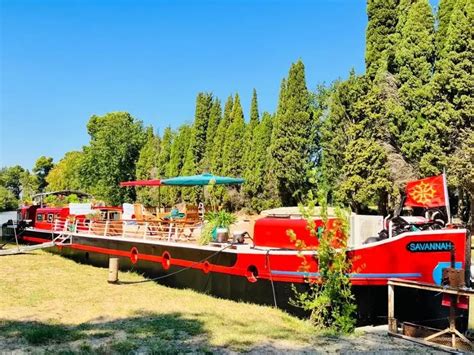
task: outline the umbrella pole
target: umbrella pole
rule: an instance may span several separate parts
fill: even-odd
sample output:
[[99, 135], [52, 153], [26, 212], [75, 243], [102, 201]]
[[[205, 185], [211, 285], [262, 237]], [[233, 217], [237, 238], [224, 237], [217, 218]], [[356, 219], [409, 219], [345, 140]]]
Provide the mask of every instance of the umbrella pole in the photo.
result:
[[159, 185], [158, 188], [158, 207], [159, 213], [163, 212], [161, 210], [161, 190]]

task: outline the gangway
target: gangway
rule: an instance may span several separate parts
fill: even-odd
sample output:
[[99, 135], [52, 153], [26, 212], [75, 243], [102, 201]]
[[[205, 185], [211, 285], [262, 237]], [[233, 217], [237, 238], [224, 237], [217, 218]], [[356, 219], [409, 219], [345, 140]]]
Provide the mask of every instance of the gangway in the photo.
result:
[[16, 233], [16, 228], [15, 231], [16, 248], [8, 249], [4, 250], [0, 250], [0, 256], [20, 254], [28, 252], [35, 250], [50, 248], [56, 246], [63, 246], [72, 244], [72, 234], [68, 233], [62, 233], [55, 237], [52, 241], [34, 245], [20, 246], [18, 240]]

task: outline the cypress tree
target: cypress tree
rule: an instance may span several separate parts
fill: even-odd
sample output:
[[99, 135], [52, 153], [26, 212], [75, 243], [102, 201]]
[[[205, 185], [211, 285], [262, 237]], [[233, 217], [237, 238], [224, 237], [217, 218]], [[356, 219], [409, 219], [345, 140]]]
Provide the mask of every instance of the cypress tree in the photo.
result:
[[[171, 145], [170, 155], [170, 159], [166, 171], [166, 176], [171, 177], [175, 177], [180, 175], [182, 171], [184, 164], [187, 150], [188, 151], [190, 139], [192, 134], [192, 127], [186, 124], [180, 127]], [[167, 197], [171, 204], [177, 203], [181, 195], [180, 190], [181, 189], [170, 188], [166, 189], [163, 189]]]
[[246, 126], [244, 138], [244, 149], [243, 160], [244, 178], [249, 173], [251, 173], [248, 168], [250, 161], [252, 153], [253, 147], [253, 138], [255, 129], [259, 122], [258, 104], [257, 99], [257, 94], [254, 88], [251, 104], [250, 117], [249, 124]]
[[169, 177], [166, 170], [168, 164], [170, 160], [171, 151], [171, 147], [173, 139], [174, 134], [170, 126], [165, 128], [161, 142], [160, 150], [158, 160], [158, 177], [163, 178]]
[[208, 132], [207, 132], [212, 104], [212, 94], [204, 93], [200, 93], [197, 95], [196, 102], [195, 117], [193, 126], [191, 142], [190, 143], [189, 151], [186, 156], [185, 168], [183, 173], [187, 175], [192, 175], [202, 171], [204, 163], [204, 158], [206, 150], [206, 140]]
[[454, 5], [443, 48], [438, 54], [438, 60], [435, 66], [435, 71], [432, 81], [432, 104], [427, 110], [430, 120], [436, 123], [435, 127], [439, 133], [444, 150], [448, 154], [452, 153], [458, 145], [458, 139], [463, 130], [472, 130], [474, 125], [472, 117], [474, 110], [474, 97], [472, 93], [472, 84], [474, 80], [473, 60], [474, 46], [473, 36], [474, 20], [474, 4], [468, 0], [458, 0]]
[[355, 212], [364, 212], [369, 205], [378, 204], [380, 212], [385, 212], [388, 195], [392, 190], [387, 150], [384, 144], [384, 140], [390, 140], [387, 129], [379, 126], [387, 126], [386, 120], [387, 116], [382, 98], [386, 93], [382, 93], [378, 77], [373, 82], [362, 76], [356, 76], [353, 70], [347, 80], [336, 84], [330, 99], [328, 118], [323, 122], [321, 144], [323, 149], [322, 160], [322, 179], [329, 186], [331, 195], [336, 200], [350, 205]]
[[398, 0], [368, 0], [367, 7], [368, 22], [366, 34], [366, 51], [365, 55], [366, 67], [366, 72], [370, 79], [374, 78], [383, 60], [387, 60], [387, 67], [390, 72], [393, 72], [394, 63], [393, 62], [393, 48], [394, 34], [396, 33], [397, 17], [397, 10]]
[[258, 123], [254, 130], [252, 149], [247, 164], [245, 178], [246, 182], [243, 186], [244, 192], [247, 199], [247, 206], [253, 210], [259, 212], [264, 209], [271, 207], [272, 196], [269, 195], [271, 189], [267, 189], [269, 165], [269, 148], [271, 143], [272, 127], [272, 117], [268, 112], [264, 112], [262, 116], [262, 121]]
[[271, 168], [276, 180], [280, 202], [285, 205], [292, 205], [298, 202], [298, 194], [304, 194], [307, 187], [308, 170], [312, 168], [310, 164], [311, 131], [312, 119], [310, 112], [310, 96], [307, 89], [303, 62], [300, 60], [291, 66], [286, 84], [282, 84], [283, 91], [280, 95], [279, 109], [273, 127], [271, 147], [270, 151], [271, 157]]
[[[136, 179], [151, 179], [160, 178], [158, 161], [161, 149], [161, 144], [159, 136], [155, 135], [151, 127], [147, 129], [147, 138], [145, 144], [140, 151], [139, 157], [136, 164]], [[137, 187], [137, 200], [146, 205], [157, 205], [158, 201], [154, 189]]]
[[437, 20], [436, 43], [436, 49], [438, 55], [443, 49], [449, 25], [451, 21], [451, 17], [454, 6], [457, 0], [440, 0], [437, 13]]
[[[401, 151], [408, 160], [416, 163], [423, 174], [438, 172], [432, 165], [437, 163], [433, 160], [433, 156], [439, 153], [438, 145], [436, 137], [429, 133], [432, 129], [433, 123], [426, 120], [421, 110], [429, 103], [429, 89], [428, 84], [432, 75], [435, 56], [434, 29], [434, 17], [428, 0], [416, 0], [409, 9], [404, 26], [401, 30], [401, 37], [396, 48], [395, 58], [399, 69], [397, 76], [400, 85], [399, 92], [400, 102], [404, 109], [396, 123], [399, 134], [398, 138]], [[425, 162], [420, 165], [421, 159]]]
[[225, 144], [224, 143], [223, 162], [223, 171], [225, 175], [233, 176], [236, 177], [241, 176], [243, 169], [242, 163], [244, 138], [245, 128], [245, 122], [242, 108], [240, 102], [239, 94], [236, 94], [232, 110], [231, 118], [231, 122], [227, 130]]
[[404, 99], [404, 105], [419, 111], [423, 103], [409, 102], [411, 96], [417, 96], [414, 100], [419, 100], [422, 94], [416, 91], [420, 89], [429, 82], [432, 74], [435, 55], [434, 38], [434, 18], [431, 7], [428, 0], [417, 0], [409, 9], [405, 23], [401, 31], [401, 38], [396, 48], [395, 59], [399, 70], [397, 77], [401, 84], [400, 93]]
[[203, 165], [203, 171], [211, 171], [212, 167], [212, 158], [214, 147], [215, 142], [214, 142], [220, 122], [222, 118], [222, 112], [221, 103], [219, 99], [215, 98], [212, 103], [207, 131], [206, 140], [206, 151], [204, 160]]
[[211, 170], [215, 175], [223, 174], [223, 156], [225, 143], [227, 139], [227, 131], [231, 121], [232, 110], [234, 101], [232, 95], [230, 95], [227, 100], [225, 105], [223, 117], [219, 124], [214, 138], [214, 142], [211, 155]]

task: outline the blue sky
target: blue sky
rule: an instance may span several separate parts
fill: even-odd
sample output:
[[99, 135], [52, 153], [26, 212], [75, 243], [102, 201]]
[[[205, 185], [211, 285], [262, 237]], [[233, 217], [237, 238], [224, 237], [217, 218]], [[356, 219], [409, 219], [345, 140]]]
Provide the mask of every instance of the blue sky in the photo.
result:
[[85, 125], [92, 114], [100, 115], [113, 111], [128, 111], [135, 117], [161, 131], [168, 125], [174, 128], [193, 119], [195, 98], [199, 91], [211, 91], [224, 101], [230, 93], [239, 92], [247, 119], [252, 88], [257, 88], [260, 110], [273, 112], [276, 107], [281, 79], [287, 74], [290, 64], [300, 58], [305, 62], [308, 87], [313, 90], [319, 82], [330, 82], [339, 77], [345, 77], [352, 67], [361, 74], [364, 70], [365, 29], [367, 22], [364, 0], [268, 1], [143, 1], [124, 0], [102, 1], [0, 0], [1, 43], [0, 108], [1, 121], [0, 166], [21, 165], [30, 169], [40, 155], [52, 156], [56, 162], [68, 151], [81, 149], [89, 140]]

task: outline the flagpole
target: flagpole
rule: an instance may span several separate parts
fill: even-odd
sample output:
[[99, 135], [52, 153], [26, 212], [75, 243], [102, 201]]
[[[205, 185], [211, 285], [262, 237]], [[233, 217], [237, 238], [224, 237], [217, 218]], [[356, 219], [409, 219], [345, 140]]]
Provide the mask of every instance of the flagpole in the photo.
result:
[[446, 206], [445, 205], [447, 212], [448, 224], [452, 223], [451, 222], [450, 207], [449, 196], [447, 186], [446, 171], [444, 167], [443, 170], [443, 176], [444, 192], [445, 196]]

